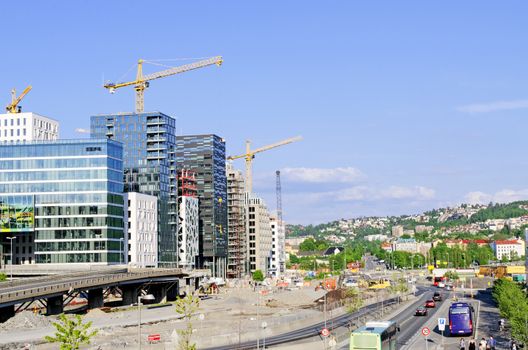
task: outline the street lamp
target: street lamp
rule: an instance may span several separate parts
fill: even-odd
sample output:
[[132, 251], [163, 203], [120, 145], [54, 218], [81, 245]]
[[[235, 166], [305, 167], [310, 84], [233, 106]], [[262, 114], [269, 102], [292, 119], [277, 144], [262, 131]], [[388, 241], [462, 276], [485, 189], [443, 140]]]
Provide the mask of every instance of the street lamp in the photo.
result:
[[17, 239], [17, 236], [14, 236], [10, 237], [5, 237], [10, 240], [10, 258], [11, 256], [10, 263], [10, 281], [12, 284], [13, 278], [13, 240]]
[[155, 299], [155, 298], [152, 294], [148, 294], [144, 296], [138, 295], [138, 342], [138, 346], [140, 350], [141, 350], [141, 300], [150, 301], [156, 300]]
[[264, 330], [263, 341], [263, 345], [262, 349], [265, 349], [266, 344], [265, 346], [266, 336], [265, 331], [267, 327], [267, 322], [265, 321], [264, 320], [261, 324], [262, 329]]

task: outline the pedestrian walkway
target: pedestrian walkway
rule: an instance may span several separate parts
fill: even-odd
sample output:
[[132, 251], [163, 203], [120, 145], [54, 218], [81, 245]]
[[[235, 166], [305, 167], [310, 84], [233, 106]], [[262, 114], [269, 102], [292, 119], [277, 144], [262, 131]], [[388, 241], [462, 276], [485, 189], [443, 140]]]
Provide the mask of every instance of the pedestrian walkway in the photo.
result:
[[499, 332], [498, 322], [500, 318], [500, 314], [497, 306], [491, 294], [490, 289], [485, 291], [481, 291], [476, 295], [475, 299], [479, 301], [481, 306], [479, 321], [477, 329], [479, 340], [483, 337], [488, 340], [490, 336], [493, 336], [497, 342], [497, 349], [508, 349], [509, 347], [510, 335], [508, 331]]

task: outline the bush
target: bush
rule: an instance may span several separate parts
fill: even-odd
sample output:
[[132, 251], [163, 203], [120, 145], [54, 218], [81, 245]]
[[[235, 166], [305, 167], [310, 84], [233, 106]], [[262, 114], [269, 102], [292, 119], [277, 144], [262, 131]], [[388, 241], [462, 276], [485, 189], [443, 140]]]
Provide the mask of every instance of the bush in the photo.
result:
[[260, 270], [255, 270], [253, 273], [252, 277], [254, 281], [260, 282], [264, 281], [264, 275], [262, 271]]
[[0, 273], [0, 282], [6, 281], [7, 279], [7, 275], [3, 273]]

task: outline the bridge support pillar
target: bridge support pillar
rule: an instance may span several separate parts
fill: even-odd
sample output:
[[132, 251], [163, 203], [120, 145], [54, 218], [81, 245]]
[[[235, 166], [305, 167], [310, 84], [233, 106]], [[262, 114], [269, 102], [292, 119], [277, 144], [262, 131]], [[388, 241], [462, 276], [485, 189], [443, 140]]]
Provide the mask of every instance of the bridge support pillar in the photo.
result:
[[135, 303], [137, 303], [138, 294], [139, 290], [138, 286], [128, 285], [127, 286], [123, 286], [121, 287], [122, 295], [122, 304], [125, 305], [131, 305]]
[[51, 297], [47, 298], [47, 303], [46, 307], [47, 315], [57, 315], [63, 313], [63, 295], [59, 296]]
[[0, 307], [0, 323], [2, 323], [6, 321], [10, 318], [14, 316], [15, 316], [15, 306], [13, 305], [9, 306]]
[[164, 284], [155, 284], [150, 287], [150, 292], [155, 298], [155, 303], [163, 303], [167, 301], [167, 286]]
[[200, 287], [200, 279], [197, 277], [195, 277], [194, 280], [194, 291], [198, 291]]
[[167, 289], [167, 301], [176, 301], [179, 296], [179, 280], [178, 280], [173, 284], [172, 284], [170, 288]]
[[93, 289], [88, 291], [88, 308], [91, 309], [103, 307], [104, 305], [103, 289], [101, 288], [97, 288], [99, 289]]

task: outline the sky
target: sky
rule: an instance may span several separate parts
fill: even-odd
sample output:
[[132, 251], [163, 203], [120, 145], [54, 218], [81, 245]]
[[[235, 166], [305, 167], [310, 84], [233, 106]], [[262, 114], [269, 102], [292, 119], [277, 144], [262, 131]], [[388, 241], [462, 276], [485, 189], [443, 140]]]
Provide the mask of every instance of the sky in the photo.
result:
[[[301, 134], [304, 140], [257, 155], [254, 164], [254, 190], [264, 198], [270, 210], [275, 211], [275, 170], [281, 170], [284, 219], [290, 223], [313, 224], [357, 216], [411, 214], [464, 202], [504, 202], [528, 198], [528, 162], [525, 156], [528, 104], [528, 46], [526, 42], [528, 1], [379, 1], [132, 1], [32, 1], [0, 3], [3, 54], [0, 66], [0, 101], [7, 105], [13, 86], [20, 91], [30, 83], [34, 88], [22, 102], [23, 109], [60, 120], [62, 138], [88, 137], [74, 131], [78, 128], [89, 128], [90, 115], [134, 110], [134, 89], [125, 87], [112, 96], [102, 86], [103, 81], [133, 80], [135, 63], [140, 58], [171, 66], [187, 63], [186, 59], [222, 55], [225, 64], [153, 81], [145, 93], [145, 110], [160, 111], [177, 118], [177, 134], [214, 133], [225, 138], [229, 156], [243, 153], [246, 138], [258, 147]], [[165, 68], [157, 65], [145, 65], [145, 74]], [[233, 164], [243, 170], [242, 159]]]

